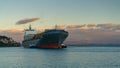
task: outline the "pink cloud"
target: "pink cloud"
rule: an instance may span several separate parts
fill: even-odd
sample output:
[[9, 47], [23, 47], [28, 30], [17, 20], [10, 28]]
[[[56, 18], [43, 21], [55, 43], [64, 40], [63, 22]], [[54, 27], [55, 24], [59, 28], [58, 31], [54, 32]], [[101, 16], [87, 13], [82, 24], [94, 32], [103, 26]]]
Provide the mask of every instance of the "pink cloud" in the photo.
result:
[[75, 29], [73, 30], [68, 30], [69, 34], [69, 36], [65, 42], [67, 44], [75, 44], [73, 45], [78, 44], [120, 44], [119, 40], [120, 42], [120, 33], [112, 30], [104, 30], [106, 31], [100, 30], [87, 30]]
[[23, 31], [20, 29], [11, 29], [7, 30], [2, 30], [0, 31], [0, 35], [2, 35], [10, 37], [14, 39], [15, 41], [20, 42], [23, 40]]

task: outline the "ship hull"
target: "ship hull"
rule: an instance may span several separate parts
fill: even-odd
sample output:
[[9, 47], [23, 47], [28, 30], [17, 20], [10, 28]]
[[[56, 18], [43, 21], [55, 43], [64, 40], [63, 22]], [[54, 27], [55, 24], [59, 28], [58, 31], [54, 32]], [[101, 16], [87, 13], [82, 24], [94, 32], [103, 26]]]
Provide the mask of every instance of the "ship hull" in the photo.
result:
[[67, 37], [68, 36], [68, 32], [67, 32], [63, 30], [51, 30], [43, 32], [41, 37], [37, 39], [27, 40], [29, 41], [23, 41], [23, 46], [29, 48], [62, 48], [62, 44]]

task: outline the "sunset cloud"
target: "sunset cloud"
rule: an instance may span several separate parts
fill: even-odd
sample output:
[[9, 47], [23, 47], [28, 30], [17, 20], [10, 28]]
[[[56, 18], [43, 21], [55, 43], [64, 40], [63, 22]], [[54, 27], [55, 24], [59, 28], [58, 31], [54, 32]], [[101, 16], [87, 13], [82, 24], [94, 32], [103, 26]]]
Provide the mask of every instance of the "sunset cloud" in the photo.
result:
[[69, 34], [68, 38], [67, 39], [64, 43], [69, 44], [73, 45], [72, 44], [74, 45], [78, 44], [76, 45], [85, 44], [120, 44], [119, 40], [120, 42], [120, 31], [106, 30], [102, 31], [104, 30], [91, 30], [93, 31], [89, 30], [77, 29], [72, 30], [74, 29], [70, 30], [68, 30]]
[[66, 29], [77, 29], [87, 26], [83, 24], [84, 25], [70, 25], [66, 26]]
[[60, 29], [66, 29], [66, 26], [64, 25], [58, 25], [57, 27]]
[[70, 26], [66, 28], [69, 33], [69, 37], [67, 39], [64, 43], [69, 44], [74, 44], [72, 45], [81, 44], [120, 44], [119, 40], [120, 42], [120, 24], [84, 24], [83, 26], [79, 25], [68, 25]]
[[96, 24], [87, 24], [88, 27], [96, 27]]
[[99, 24], [96, 26], [104, 29], [111, 29], [115, 28], [120, 24], [113, 24], [109, 23], [111, 24]]
[[37, 20], [39, 20], [39, 18], [28, 18], [20, 20], [15, 24], [20, 25], [21, 24], [25, 24], [33, 22]]
[[[120, 44], [120, 25], [118, 24], [85, 24], [81, 25], [67, 25], [69, 26], [62, 25], [58, 25], [58, 28], [67, 30], [69, 32], [69, 36], [68, 37], [64, 43], [67, 44], [74, 44], [72, 45], [81, 44]], [[15, 40], [19, 42], [22, 42], [24, 35], [23, 29], [14, 29], [4, 30], [0, 29], [0, 35], [4, 35], [10, 37], [11, 37]], [[39, 29], [39, 32], [41, 32], [45, 30], [46, 29], [52, 29], [50, 28], [43, 28], [45, 29], [41, 28], [43, 29]]]
[[106, 24], [90, 24], [76, 25], [69, 25], [65, 28], [69, 30], [72, 29], [86, 29], [84, 30], [88, 29], [89, 30], [94, 29], [95, 31], [95, 29], [99, 30], [97, 29], [102, 30], [120, 30], [120, 24], [113, 24], [110, 23]]
[[11, 29], [7, 30], [0, 30], [0, 35], [5, 36], [7, 36], [13, 38], [15, 41], [20, 42], [23, 40], [23, 36], [24, 34], [22, 29]]

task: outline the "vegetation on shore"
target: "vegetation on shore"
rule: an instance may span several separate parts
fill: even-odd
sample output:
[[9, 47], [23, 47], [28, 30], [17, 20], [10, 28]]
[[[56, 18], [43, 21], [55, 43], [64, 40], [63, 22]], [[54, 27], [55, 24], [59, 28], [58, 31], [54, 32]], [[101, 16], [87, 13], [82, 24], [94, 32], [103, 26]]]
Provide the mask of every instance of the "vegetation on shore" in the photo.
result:
[[19, 47], [20, 45], [21, 44], [17, 42], [12, 39], [12, 38], [4, 36], [0, 36], [0, 47]]

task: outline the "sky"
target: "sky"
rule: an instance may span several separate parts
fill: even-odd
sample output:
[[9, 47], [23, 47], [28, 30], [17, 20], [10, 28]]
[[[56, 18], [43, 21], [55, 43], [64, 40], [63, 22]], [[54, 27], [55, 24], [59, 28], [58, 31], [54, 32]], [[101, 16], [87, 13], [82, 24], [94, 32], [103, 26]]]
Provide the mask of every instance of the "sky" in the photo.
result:
[[[80, 41], [86, 41], [86, 40], [92, 43], [99, 43], [99, 41], [104, 39], [104, 42], [106, 40], [109, 40], [105, 42], [108, 43], [106, 42], [112, 43], [110, 42], [116, 43], [116, 42], [112, 40], [116, 40], [120, 41], [120, 37], [119, 34], [120, 30], [119, 26], [120, 22], [120, 0], [0, 0], [0, 33], [1, 35], [5, 35], [13, 37], [15, 40], [19, 41], [23, 40], [23, 32], [22, 30], [26, 29], [28, 26], [29, 25], [31, 24], [33, 28], [38, 29], [42, 29], [54, 27], [57, 23], [57, 25], [67, 26], [67, 30], [69, 31], [70, 35], [67, 40], [69, 40], [66, 42], [73, 41], [75, 38], [75, 43], [79, 42]], [[90, 27], [88, 25], [94, 25]], [[85, 25], [83, 26], [81, 28], [81, 25]], [[103, 38], [101, 38], [99, 38], [103, 36], [104, 36]], [[81, 37], [80, 39], [77, 37]], [[84, 36], [82, 35], [83, 33], [84, 35]], [[107, 38], [105, 39], [104, 38], [105, 37]], [[92, 27], [92, 32], [91, 30]], [[19, 37], [20, 39], [17, 38]], [[113, 39], [111, 40], [108, 39]], [[91, 36], [92, 34], [92, 38]], [[95, 34], [95, 38], [94, 36]], [[94, 41], [95, 40], [97, 41]]]
[[[120, 18], [120, 0], [28, 0], [0, 0], [0, 28], [2, 29], [23, 28], [28, 26], [28, 24], [24, 25], [17, 25], [16, 27], [15, 23], [20, 20], [26, 18], [40, 18], [40, 20], [36, 21], [33, 23], [32, 24], [34, 28], [42, 28], [54, 26], [55, 24], [60, 25], [78, 24], [83, 24], [96, 23], [94, 24], [103, 23], [118, 23], [120, 22], [119, 18]], [[5, 26], [8, 25], [10, 26]]]

